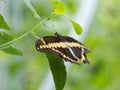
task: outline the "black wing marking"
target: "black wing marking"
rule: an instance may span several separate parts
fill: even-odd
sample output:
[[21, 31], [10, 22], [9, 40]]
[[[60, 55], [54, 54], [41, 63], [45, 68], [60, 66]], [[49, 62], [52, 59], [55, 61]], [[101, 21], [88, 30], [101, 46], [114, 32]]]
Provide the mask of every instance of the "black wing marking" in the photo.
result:
[[[89, 63], [88, 58], [87, 60], [86, 54], [90, 51], [80, 42], [79, 42], [76, 40], [70, 37], [64, 36], [58, 35], [60, 34], [54, 34], [57, 36], [46, 36], [36, 41], [36, 49], [41, 52], [50, 52], [56, 54], [62, 58], [67, 61], [69, 61], [73, 63], [79, 64], [77, 61], [77, 57], [81, 59], [82, 59], [83, 63]], [[74, 53], [76, 57], [74, 57], [74, 56], [69, 49], [70, 47], [73, 53]], [[72, 47], [71, 44], [73, 41], [74, 45]], [[62, 43], [63, 45], [63, 46], [59, 44]], [[78, 46], [79, 44], [79, 48]]]
[[80, 59], [82, 59], [83, 63], [88, 63], [89, 65], [89, 62], [86, 56], [86, 54], [90, 52], [82, 43], [70, 37], [64, 36], [60, 36], [59, 34], [55, 34], [60, 38], [61, 38], [61, 41], [66, 42], [75, 42], [80, 44], [82, 46], [80, 47], [71, 47], [68, 45], [66, 45], [70, 48], [71, 48], [77, 58], [78, 57]]
[[89, 65], [89, 62], [86, 56], [86, 52], [85, 51], [86, 49], [82, 47], [80, 48], [75, 47], [71, 48], [76, 56], [84, 62], [82, 63], [88, 63]]
[[56, 49], [52, 48], [52, 50], [55, 52], [52, 52], [58, 55], [58, 56], [62, 58], [66, 61], [70, 61], [68, 62], [79, 64], [79, 62], [77, 62], [77, 59], [73, 57], [73, 56], [66, 47], [66, 49]]
[[61, 39], [56, 37], [57, 36], [46, 36], [42, 38], [45, 40], [44, 41], [48, 44], [49, 43], [56, 43], [54, 42], [58, 43], [62, 40]]
[[[52, 48], [50, 47], [49, 48], [43, 47], [40, 48], [41, 45], [48, 45], [49, 44], [49, 42], [46, 42], [45, 40], [48, 40], [48, 37], [45, 37], [45, 40], [44, 40], [44, 38], [40, 39], [36, 41], [36, 49], [41, 52], [50, 52], [51, 53], [57, 54], [59, 56], [64, 59], [64, 60], [72, 62], [72, 63], [80, 64], [77, 62], [77, 59], [73, 57], [73, 55], [71, 53], [68, 48], [53, 48], [53, 47]], [[54, 40], [56, 40], [56, 37], [53, 38], [53, 37], [49, 37], [49, 39], [51, 38], [52, 40], [54, 39]], [[43, 42], [46, 42], [46, 44], [44, 44]], [[44, 40], [44, 41], [41, 41], [41, 40]], [[50, 43], [51, 43], [51, 42]]]

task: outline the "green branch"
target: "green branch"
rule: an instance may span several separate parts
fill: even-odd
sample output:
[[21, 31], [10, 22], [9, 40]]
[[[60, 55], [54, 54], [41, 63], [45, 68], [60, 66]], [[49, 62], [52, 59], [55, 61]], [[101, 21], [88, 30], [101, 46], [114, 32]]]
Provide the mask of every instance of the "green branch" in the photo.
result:
[[0, 49], [1, 48], [8, 45], [12, 44], [12, 43], [17, 41], [25, 37], [29, 34], [30, 34], [36, 38], [40, 38], [39, 37], [35, 35], [34, 31], [37, 29], [43, 24], [51, 18], [53, 17], [53, 14], [49, 15], [48, 17], [38, 24], [31, 30], [21, 35], [10, 41], [0, 45]]
[[28, 32], [24, 34], [19, 36], [19, 37], [16, 38], [12, 40], [1, 45], [0, 46], [1, 49], [3, 47], [9, 45], [18, 40], [19, 40], [28, 35]]

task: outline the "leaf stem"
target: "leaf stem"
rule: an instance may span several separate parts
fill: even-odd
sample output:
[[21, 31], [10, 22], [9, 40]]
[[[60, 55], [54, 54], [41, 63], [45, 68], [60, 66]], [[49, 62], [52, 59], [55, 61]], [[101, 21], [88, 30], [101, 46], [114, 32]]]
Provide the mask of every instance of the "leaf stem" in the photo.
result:
[[1, 49], [3, 47], [9, 45], [18, 40], [19, 40], [28, 35], [28, 32], [12, 40], [1, 45], [0, 46]]
[[17, 41], [25, 37], [29, 34], [33, 35], [34, 37], [38, 39], [38, 36], [35, 35], [34, 31], [37, 29], [43, 24], [51, 18], [53, 17], [53, 14], [50, 15], [45, 19], [34, 27], [33, 29], [21, 35], [14, 39], [10, 41], [0, 45], [0, 49], [1, 48], [8, 45], [12, 44], [12, 43]]

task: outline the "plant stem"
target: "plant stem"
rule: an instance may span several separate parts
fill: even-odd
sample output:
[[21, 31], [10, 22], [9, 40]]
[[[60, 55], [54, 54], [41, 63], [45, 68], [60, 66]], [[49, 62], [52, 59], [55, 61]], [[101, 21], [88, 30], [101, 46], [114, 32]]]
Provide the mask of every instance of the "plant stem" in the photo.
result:
[[28, 32], [12, 40], [1, 45], [0, 44], [0, 48], [5, 47], [3, 46], [9, 45], [18, 40], [21, 39], [29, 34]]
[[8, 45], [12, 44], [12, 43], [21, 39], [25, 37], [29, 34], [30, 34], [37, 38], [38, 40], [38, 36], [35, 35], [34, 31], [37, 29], [43, 24], [51, 18], [53, 17], [53, 14], [49, 15], [48, 17], [38, 24], [31, 30], [27, 32], [22, 35], [21, 35], [14, 39], [1, 45], [0, 44], [0, 48], [1, 48]]
[[39, 39], [39, 35], [38, 37], [34, 32], [30, 32], [31, 35], [37, 39]]

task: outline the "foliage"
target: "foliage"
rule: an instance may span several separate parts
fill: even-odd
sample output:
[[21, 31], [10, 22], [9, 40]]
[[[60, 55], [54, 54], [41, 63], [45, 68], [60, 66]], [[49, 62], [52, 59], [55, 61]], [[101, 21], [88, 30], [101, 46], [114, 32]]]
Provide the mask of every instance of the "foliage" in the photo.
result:
[[[62, 35], [67, 35], [72, 27], [67, 24], [67, 20], [64, 19], [70, 17], [66, 16], [66, 12], [70, 14], [74, 15], [77, 10], [79, 6], [78, 3], [81, 0], [61, 0], [65, 1], [66, 11], [64, 16], [58, 15], [55, 16], [46, 20], [47, 16], [51, 15], [50, 13], [54, 11], [54, 7], [50, 4], [48, 0], [29, 0], [34, 9], [40, 17], [40, 19], [34, 18], [32, 13], [24, 2], [19, 8], [20, 4], [18, 5], [16, 0], [16, 3], [11, 2], [11, 0], [6, 0], [7, 9], [6, 10], [4, 6], [5, 15], [9, 16], [6, 18], [3, 14], [1, 15], [3, 19], [0, 23], [4, 21], [4, 25], [9, 24], [9, 29], [3, 28], [5, 27], [0, 27], [0, 45], [8, 44], [0, 48], [1, 49], [11, 47], [18, 49], [22, 52], [23, 56], [15, 55], [11, 55], [4, 52], [0, 50], [0, 90], [38, 90], [41, 86], [46, 76], [49, 71], [49, 65], [51, 64], [47, 59], [46, 55], [44, 53], [40, 53], [35, 50], [35, 41], [36, 39], [46, 35], [53, 35], [53, 32], [48, 30], [55, 30], [47, 27], [54, 25], [59, 30], [58, 32], [64, 34]], [[85, 39], [84, 44], [92, 51], [89, 55], [90, 65], [79, 66], [77, 65], [72, 65], [69, 72], [67, 74], [66, 84], [63, 90], [120, 90], [120, 77], [119, 79], [120, 73], [119, 69], [120, 65], [120, 42], [120, 34], [119, 36], [120, 30], [120, 15], [119, 11], [120, 7], [120, 0], [99, 0], [98, 5], [97, 11], [91, 24], [90, 30]], [[62, 84], [66, 81], [61, 81], [57, 82]], [[7, 38], [2, 39], [6, 35], [7, 33]], [[30, 33], [32, 29], [35, 33]], [[51, 63], [55, 65], [54, 61]], [[45, 18], [46, 22], [43, 22]], [[60, 62], [63, 66], [62, 61]], [[24, 0], [17, 0], [22, 1]], [[47, 87], [48, 83], [46, 86]]]
[[33, 17], [40, 19], [40, 17], [33, 7], [30, 2], [32, 0], [24, 0], [27, 6], [30, 10], [32, 13]]
[[65, 68], [63, 60], [61, 60], [61, 58], [52, 54], [48, 53], [47, 54], [47, 58], [48, 56], [50, 66], [53, 76], [56, 88], [56, 90], [62, 90], [66, 82], [65, 83], [66, 77], [66, 68]]
[[[89, 59], [91, 61], [89, 66], [83, 67], [72, 67], [69, 73], [68, 78], [68, 83], [66, 87], [66, 89], [71, 90], [78, 90], [76, 89], [83, 90], [119, 90], [120, 88], [119, 84], [117, 83], [120, 83], [120, 77], [119, 79], [120, 72], [119, 68], [120, 62], [120, 47], [119, 49], [120, 43], [120, 34], [119, 36], [120, 30], [120, 12], [119, 14], [120, 6], [120, 1], [118, 0], [113, 0], [109, 1], [105, 0], [101, 0], [100, 2], [99, 0], [99, 6], [97, 10], [96, 14], [90, 28], [89, 34], [87, 36], [85, 40], [85, 45], [86, 45], [90, 48], [91, 52]], [[72, 76], [71, 74], [72, 72]]]
[[[64, 16], [66, 12], [66, 7], [64, 3], [60, 0], [51, 0], [52, 6], [53, 6], [53, 10], [51, 14], [49, 15], [48, 16], [48, 17], [44, 19], [39, 23], [33, 27], [34, 28], [26, 32], [19, 36], [13, 38], [12, 35], [8, 34], [4, 31], [3, 30], [0, 34], [0, 50], [5, 52], [5, 53], [21, 56], [23, 55], [22, 52], [14, 47], [13, 44], [17, 41], [21, 39], [21, 40], [25, 38], [26, 36], [31, 35], [37, 39], [40, 37], [38, 36], [37, 36], [35, 31], [41, 26], [47, 22], [49, 20], [50, 20], [59, 15], [62, 16]], [[47, 55], [48, 57], [49, 62], [50, 66], [53, 76], [55, 82], [56, 90], [62, 90], [64, 87], [66, 80], [66, 70], [63, 62], [61, 58], [59, 58], [56, 56], [51, 55]], [[31, 3], [31, 0], [24, 0], [25, 3], [28, 8], [31, 12], [33, 16], [33, 18], [38, 18], [36, 19], [40, 20], [40, 16], [34, 8]], [[72, 24], [77, 34], [80, 34], [82, 29], [80, 25], [70, 18], [69, 19], [66, 15], [66, 17]], [[0, 15], [0, 28], [4, 29], [5, 30], [10, 30], [9, 26], [8, 26], [3, 17], [5, 16]], [[50, 60], [55, 59], [57, 59], [57, 61], [56, 63]], [[58, 63], [58, 61], [59, 61], [61, 62]], [[60, 74], [61, 78], [59, 76]], [[12, 30], [11, 32], [13, 32]], [[56, 66], [58, 67], [55, 67]]]
[[77, 34], [81, 34], [82, 30], [81, 26], [73, 20], [69, 18], [69, 19], [73, 26]]
[[1, 14], [0, 16], [0, 28], [2, 28], [6, 30], [10, 30], [9, 26], [7, 24], [4, 20]]

